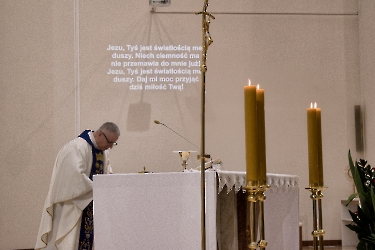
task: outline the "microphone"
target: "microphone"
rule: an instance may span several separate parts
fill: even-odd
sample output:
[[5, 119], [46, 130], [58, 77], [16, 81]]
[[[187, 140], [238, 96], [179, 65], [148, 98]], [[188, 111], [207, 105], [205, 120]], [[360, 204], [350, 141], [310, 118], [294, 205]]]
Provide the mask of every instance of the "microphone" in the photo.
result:
[[193, 143], [178, 133], [172, 129], [168, 127], [168, 126], [163, 123], [159, 122], [161, 121], [155, 120], [154, 121], [155, 124], [160, 124], [164, 126], [173, 132], [178, 135], [182, 138], [187, 141], [193, 145], [197, 148], [199, 149], [200, 148]]

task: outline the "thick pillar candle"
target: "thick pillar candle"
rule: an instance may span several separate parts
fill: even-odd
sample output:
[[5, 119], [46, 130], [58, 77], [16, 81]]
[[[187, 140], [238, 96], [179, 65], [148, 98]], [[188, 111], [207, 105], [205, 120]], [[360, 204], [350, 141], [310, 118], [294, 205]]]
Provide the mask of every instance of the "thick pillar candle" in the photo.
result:
[[322, 141], [321, 122], [321, 109], [319, 108], [316, 109], [317, 119], [317, 137], [318, 143], [317, 141], [318, 150], [317, 148], [318, 160], [318, 165], [319, 179], [318, 184], [319, 186], [323, 186], [324, 185], [323, 174], [323, 167], [322, 148]]
[[246, 175], [247, 185], [250, 186], [257, 185], [259, 178], [259, 169], [258, 148], [258, 144], [257, 121], [257, 112], [256, 105], [257, 107], [256, 98], [256, 86], [251, 85], [249, 86], [244, 86], [244, 99], [245, 121], [245, 135], [246, 157]]
[[308, 148], [309, 170], [309, 183], [310, 187], [314, 187], [323, 186], [323, 172], [322, 153], [322, 149], [321, 126], [321, 110], [316, 108], [311, 105], [311, 107], [307, 109], [308, 141]]
[[317, 125], [316, 112], [316, 108], [311, 107], [307, 109], [307, 122], [308, 128], [307, 126], [308, 134], [308, 149], [309, 171], [309, 183], [310, 187], [312, 187], [317, 186], [317, 185], [319, 181], [318, 162], [317, 145]]
[[258, 139], [259, 161], [259, 181], [260, 185], [265, 185], [266, 183], [266, 151], [265, 130], [265, 124], [264, 93], [264, 89], [257, 89], [256, 91], [257, 107], [257, 119]]

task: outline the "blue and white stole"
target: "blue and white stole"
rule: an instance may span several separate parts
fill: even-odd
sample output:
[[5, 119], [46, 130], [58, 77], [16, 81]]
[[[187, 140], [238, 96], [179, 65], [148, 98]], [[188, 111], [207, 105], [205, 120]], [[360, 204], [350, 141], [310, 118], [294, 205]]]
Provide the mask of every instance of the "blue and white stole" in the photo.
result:
[[[93, 201], [91, 201], [87, 207], [83, 210], [82, 215], [81, 227], [80, 232], [79, 245], [78, 250], [92, 250], [94, 237], [94, 232], [93, 209]], [[103, 168], [104, 162], [103, 151], [96, 149], [91, 140], [89, 134], [90, 130], [86, 130], [79, 135], [79, 136], [87, 141], [92, 147], [92, 154], [93, 160], [89, 179], [90, 178], [92, 181], [93, 175], [98, 174], [103, 174]]]

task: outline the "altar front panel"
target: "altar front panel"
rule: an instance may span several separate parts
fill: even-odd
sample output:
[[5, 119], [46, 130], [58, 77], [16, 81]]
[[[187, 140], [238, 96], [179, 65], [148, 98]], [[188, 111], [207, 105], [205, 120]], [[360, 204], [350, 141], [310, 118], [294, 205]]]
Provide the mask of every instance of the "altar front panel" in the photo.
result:
[[[201, 197], [200, 172], [186, 173], [179, 173], [128, 174], [99, 175], [94, 177], [94, 202], [95, 224], [95, 248], [100, 250], [105, 249], [119, 249], [142, 250], [147, 249], [184, 250], [201, 249]], [[216, 250], [216, 180], [214, 172], [208, 172], [206, 176], [207, 187], [206, 206], [206, 243], [207, 249]]]
[[[134, 250], [153, 249], [190, 250], [201, 249], [201, 192], [200, 188], [201, 172], [178, 172], [176, 173], [129, 174], [100, 175], [94, 176], [95, 241], [95, 250], [110, 249], [129, 249]], [[246, 199], [239, 205], [238, 201], [240, 193], [242, 198], [247, 196], [241, 192], [246, 182], [245, 172], [217, 171], [207, 171], [206, 179], [206, 250], [241, 250], [246, 244], [246, 239], [242, 236], [246, 235], [246, 229], [238, 231], [239, 227], [246, 215], [243, 211], [247, 211]], [[299, 183], [298, 176], [291, 175], [267, 174], [267, 182], [270, 187], [266, 192], [265, 209], [265, 237], [268, 242], [267, 250], [287, 250], [299, 248], [299, 209], [298, 201]]]

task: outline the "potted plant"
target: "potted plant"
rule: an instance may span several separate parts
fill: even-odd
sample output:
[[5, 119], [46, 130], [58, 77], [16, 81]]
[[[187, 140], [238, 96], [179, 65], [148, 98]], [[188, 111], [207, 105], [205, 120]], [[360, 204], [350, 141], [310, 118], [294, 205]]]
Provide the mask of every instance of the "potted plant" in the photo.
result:
[[354, 164], [349, 150], [348, 156], [350, 169], [357, 192], [350, 195], [346, 204], [347, 206], [354, 198], [359, 197], [359, 204], [355, 213], [349, 210], [352, 220], [352, 224], [345, 225], [351, 230], [356, 232], [359, 242], [357, 246], [357, 250], [375, 250], [375, 180], [375, 168], [373, 168], [368, 164], [366, 160], [361, 159]]

